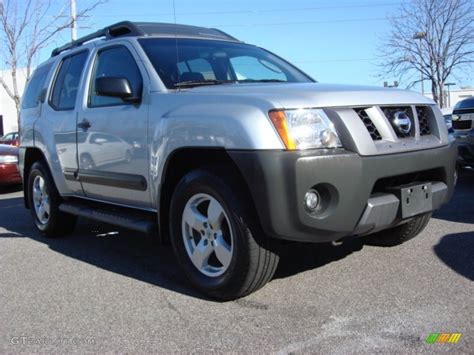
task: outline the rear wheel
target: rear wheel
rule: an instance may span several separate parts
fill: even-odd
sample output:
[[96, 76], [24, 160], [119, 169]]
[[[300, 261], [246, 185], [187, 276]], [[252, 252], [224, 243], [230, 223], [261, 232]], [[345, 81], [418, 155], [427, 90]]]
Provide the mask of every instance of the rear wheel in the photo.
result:
[[238, 188], [239, 184], [230, 177], [225, 178], [204, 170], [198, 170], [190, 173], [181, 180], [174, 193], [171, 205], [170, 224], [172, 245], [180, 265], [193, 285], [202, 292], [211, 297], [223, 300], [235, 299], [254, 292], [268, 282], [273, 275], [278, 264], [279, 257], [270, 247], [270, 243], [253, 219], [252, 209], [244, 198], [245, 193]]
[[399, 226], [386, 230], [381, 231], [364, 237], [364, 242], [369, 245], [389, 247], [399, 245], [415, 237], [422, 232], [427, 225], [431, 217], [431, 212], [414, 218], [408, 222]]
[[35, 162], [31, 168], [28, 180], [28, 193], [30, 209], [35, 224], [39, 231], [49, 237], [61, 237], [73, 231], [76, 223], [76, 217], [59, 211], [59, 205], [62, 201], [60, 196], [54, 184], [52, 177], [43, 162]]

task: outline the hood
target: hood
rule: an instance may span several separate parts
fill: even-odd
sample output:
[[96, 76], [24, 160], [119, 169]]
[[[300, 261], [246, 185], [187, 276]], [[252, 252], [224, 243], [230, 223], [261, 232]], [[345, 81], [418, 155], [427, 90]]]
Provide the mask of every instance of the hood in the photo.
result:
[[0, 155], [18, 155], [19, 150], [17, 147], [9, 145], [0, 144]]
[[181, 93], [194, 94], [231, 95], [234, 96], [250, 96], [257, 98], [265, 99], [273, 102], [277, 108], [327, 107], [360, 106], [387, 105], [430, 105], [435, 103], [433, 101], [418, 93], [406, 90], [365, 86], [358, 86], [312, 83], [270, 83], [246, 84], [230, 84], [199, 87], [183, 91]]

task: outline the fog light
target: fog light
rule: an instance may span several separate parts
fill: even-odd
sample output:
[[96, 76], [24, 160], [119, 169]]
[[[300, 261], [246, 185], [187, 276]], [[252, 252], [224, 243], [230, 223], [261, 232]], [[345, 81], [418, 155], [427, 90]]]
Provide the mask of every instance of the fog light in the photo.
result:
[[314, 212], [319, 206], [321, 200], [320, 197], [319, 193], [315, 190], [309, 190], [305, 195], [304, 199], [305, 207], [309, 212]]

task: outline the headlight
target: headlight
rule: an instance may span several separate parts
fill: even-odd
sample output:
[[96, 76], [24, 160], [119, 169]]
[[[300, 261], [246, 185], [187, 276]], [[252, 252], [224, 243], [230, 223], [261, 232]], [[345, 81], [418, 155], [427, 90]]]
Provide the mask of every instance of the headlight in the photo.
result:
[[448, 119], [447, 118], [446, 123], [448, 130], [452, 129], [453, 125], [452, 127], [452, 119]]
[[18, 163], [18, 157], [13, 155], [0, 155], [0, 164], [13, 163]]
[[274, 110], [269, 112], [269, 116], [288, 150], [316, 148], [334, 148], [342, 146], [333, 124], [322, 109], [298, 109], [296, 110]]
[[449, 116], [445, 116], [445, 122], [448, 130], [452, 129], [452, 120], [451, 116], [447, 117]]

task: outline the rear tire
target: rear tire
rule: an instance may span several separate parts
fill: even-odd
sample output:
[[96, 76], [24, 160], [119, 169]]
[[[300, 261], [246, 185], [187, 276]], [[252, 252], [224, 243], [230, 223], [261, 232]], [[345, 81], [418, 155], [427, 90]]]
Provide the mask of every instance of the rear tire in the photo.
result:
[[[236, 179], [229, 175], [221, 176], [206, 170], [197, 170], [189, 173], [178, 183], [171, 202], [170, 217], [171, 242], [179, 264], [192, 284], [201, 292], [213, 298], [223, 300], [231, 300], [245, 296], [257, 290], [267, 283], [273, 276], [278, 264], [279, 257], [270, 247], [270, 242], [254, 219], [255, 215], [252, 207], [245, 198], [246, 194]], [[219, 239], [220, 235], [226, 248], [226, 253], [219, 252], [218, 246], [221, 246]], [[214, 233], [217, 229], [221, 232]]]
[[388, 247], [396, 246], [401, 244], [415, 237], [424, 230], [428, 223], [431, 217], [431, 212], [414, 218], [408, 222], [402, 225], [386, 230], [381, 231], [367, 236], [363, 237], [365, 244], [370, 245]]
[[54, 182], [50, 173], [44, 162], [38, 161], [33, 164], [30, 171], [28, 179], [28, 194], [30, 210], [36, 227], [44, 236], [56, 238], [65, 236], [73, 231], [76, 223], [77, 217], [60, 211], [59, 206], [62, 200], [55, 186]]

